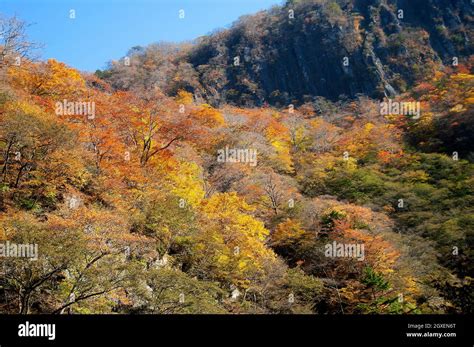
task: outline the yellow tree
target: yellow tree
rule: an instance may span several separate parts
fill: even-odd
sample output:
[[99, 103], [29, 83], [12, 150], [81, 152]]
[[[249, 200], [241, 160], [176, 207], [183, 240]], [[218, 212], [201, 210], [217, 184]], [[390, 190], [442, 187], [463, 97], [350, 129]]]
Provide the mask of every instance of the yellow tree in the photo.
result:
[[86, 90], [85, 81], [77, 70], [68, 67], [64, 64], [50, 58], [47, 62], [38, 63], [34, 63], [26, 61], [19, 66], [12, 66], [9, 71], [10, 83], [15, 87], [33, 96], [46, 97], [50, 97], [58, 101], [62, 98], [76, 98], [82, 95]]
[[269, 232], [262, 223], [251, 215], [253, 208], [249, 205], [235, 193], [219, 193], [202, 202], [200, 209], [202, 230], [198, 236], [194, 254], [202, 276], [206, 278], [210, 277], [241, 288], [247, 288], [251, 283], [256, 281], [263, 276], [265, 263], [276, 261], [275, 254], [264, 244]]

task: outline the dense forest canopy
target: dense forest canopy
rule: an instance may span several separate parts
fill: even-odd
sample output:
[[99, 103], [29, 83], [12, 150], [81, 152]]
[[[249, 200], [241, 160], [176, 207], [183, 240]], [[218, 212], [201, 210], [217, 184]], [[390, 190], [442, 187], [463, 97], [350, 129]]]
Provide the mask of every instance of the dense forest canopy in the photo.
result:
[[[239, 20], [232, 27], [184, 44], [161, 43], [131, 48], [125, 57], [94, 74], [84, 73], [55, 60], [35, 61], [22, 20], [1, 17], [0, 76], [0, 242], [4, 254], [0, 258], [0, 313], [461, 313], [473, 312], [474, 168], [474, 74], [472, 8], [466, 1], [350, 0], [293, 1]], [[36, 244], [38, 251], [36, 260], [5, 256], [7, 244]], [[410, 112], [400, 112], [406, 105], [415, 107]]]

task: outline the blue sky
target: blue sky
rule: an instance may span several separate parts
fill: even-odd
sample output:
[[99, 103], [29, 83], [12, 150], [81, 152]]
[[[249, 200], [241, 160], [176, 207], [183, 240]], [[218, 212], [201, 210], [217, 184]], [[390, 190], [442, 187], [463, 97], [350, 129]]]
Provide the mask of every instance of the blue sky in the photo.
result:
[[[0, 0], [0, 14], [8, 16], [14, 15], [32, 25], [27, 29], [30, 40], [44, 45], [40, 53], [42, 59], [54, 58], [78, 69], [86, 71], [93, 71], [104, 67], [109, 60], [117, 59], [125, 55], [129, 48], [138, 45], [145, 45], [160, 41], [170, 41], [177, 42], [191, 40], [209, 33], [215, 29], [228, 26], [242, 15], [251, 14], [263, 9], [267, 9], [274, 5], [281, 4], [283, 0], [75, 0]], [[184, 10], [185, 19], [178, 18], [180, 9]], [[70, 10], [74, 10], [76, 18], [70, 19]]]

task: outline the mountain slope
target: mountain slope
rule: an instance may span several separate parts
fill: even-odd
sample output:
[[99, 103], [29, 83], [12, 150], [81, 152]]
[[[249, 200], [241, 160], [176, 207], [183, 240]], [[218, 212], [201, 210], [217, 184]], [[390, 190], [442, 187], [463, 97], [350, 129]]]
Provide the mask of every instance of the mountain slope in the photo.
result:
[[[364, 94], [376, 98], [395, 95], [404, 91], [415, 82], [431, 74], [443, 64], [448, 65], [459, 62], [473, 53], [474, 34], [472, 28], [473, 9], [468, 1], [454, 0], [317, 0], [299, 1], [293, 0], [269, 10], [241, 18], [231, 28], [201, 38], [191, 47], [187, 46], [178, 53], [167, 46], [153, 46], [133, 50], [129, 52], [133, 69], [124, 69], [121, 62], [113, 63], [105, 77], [118, 89], [129, 89], [137, 80], [133, 74], [141, 71], [137, 76], [148, 75], [150, 85], [166, 86], [168, 93], [174, 95], [178, 89], [186, 89], [214, 104], [227, 103], [251, 106], [267, 103], [279, 106], [302, 103], [316, 96], [322, 96], [332, 100]], [[127, 83], [123, 83], [124, 75], [128, 76]], [[151, 60], [154, 64], [146, 64]]]

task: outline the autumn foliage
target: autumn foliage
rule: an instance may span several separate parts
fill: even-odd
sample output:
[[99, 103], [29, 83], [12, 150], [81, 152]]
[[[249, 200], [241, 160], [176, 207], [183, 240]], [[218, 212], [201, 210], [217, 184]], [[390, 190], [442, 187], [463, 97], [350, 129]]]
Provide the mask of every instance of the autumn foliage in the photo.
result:
[[[170, 97], [159, 88], [119, 91], [96, 76], [83, 74], [55, 60], [9, 67], [0, 102], [0, 239], [24, 243], [37, 243], [40, 251], [38, 262], [0, 258], [5, 273], [0, 280], [0, 311], [12, 313], [341, 313], [407, 313], [463, 311], [472, 297], [451, 297], [446, 288], [460, 288], [472, 274], [472, 259], [467, 242], [473, 231], [471, 149], [459, 135], [472, 129], [473, 77], [468, 71], [444, 73], [414, 89], [428, 109], [419, 121], [378, 115], [376, 101], [362, 98], [336, 106], [332, 118], [322, 117], [310, 103], [296, 109], [217, 107], [198, 102], [192, 93], [179, 89]], [[253, 167], [244, 162], [217, 162], [217, 152], [225, 147], [256, 150], [259, 165]], [[364, 259], [325, 256], [325, 247], [334, 243], [364, 245]], [[57, 114], [57, 102], [94, 102], [94, 114]], [[458, 148], [461, 158], [453, 160], [451, 151]], [[460, 250], [459, 258], [452, 255], [454, 245]]]

